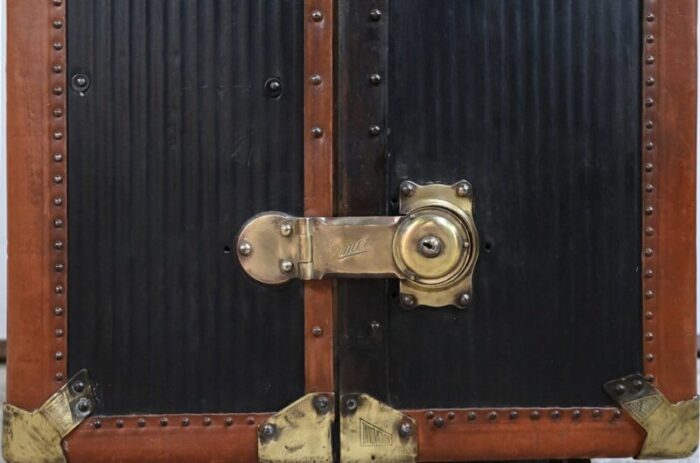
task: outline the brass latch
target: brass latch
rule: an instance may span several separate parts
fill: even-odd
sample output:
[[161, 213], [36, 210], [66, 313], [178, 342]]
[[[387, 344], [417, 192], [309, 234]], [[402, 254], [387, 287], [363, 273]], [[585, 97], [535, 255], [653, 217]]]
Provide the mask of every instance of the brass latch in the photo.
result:
[[478, 255], [478, 236], [473, 217], [473, 192], [471, 184], [464, 180], [451, 185], [435, 184], [421, 185], [408, 181], [401, 184], [400, 216], [384, 217], [295, 217], [279, 212], [268, 212], [257, 215], [244, 224], [237, 238], [238, 257], [243, 268], [253, 278], [265, 284], [280, 284], [295, 278], [305, 280], [333, 277], [376, 278], [400, 278], [401, 304], [409, 309], [421, 305], [435, 307], [452, 305], [462, 308], [468, 307], [472, 300], [472, 276]]

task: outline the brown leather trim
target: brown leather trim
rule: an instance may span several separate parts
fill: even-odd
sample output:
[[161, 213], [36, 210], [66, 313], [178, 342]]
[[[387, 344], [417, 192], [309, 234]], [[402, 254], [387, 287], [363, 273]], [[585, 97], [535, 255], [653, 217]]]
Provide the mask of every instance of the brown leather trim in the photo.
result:
[[[304, 61], [305, 83], [304, 108], [304, 148], [305, 216], [333, 216], [333, 120], [333, 40], [334, 0], [305, 0], [305, 40]], [[311, 281], [305, 283], [305, 376], [307, 392], [328, 392], [334, 390], [334, 362], [333, 345], [334, 325], [333, 320], [334, 304], [333, 281]]]
[[[173, 415], [161, 416], [92, 418], [84, 423], [69, 436], [63, 447], [70, 463], [93, 463], [100, 462], [141, 463], [145, 462], [182, 463], [205, 462], [232, 463], [257, 461], [257, 425], [267, 420], [268, 414], [233, 414], [229, 415]], [[163, 419], [167, 420], [167, 427], [160, 424]], [[99, 422], [99, 428], [94, 424]]]
[[697, 394], [695, 336], [696, 331], [695, 293], [696, 277], [695, 271], [696, 119], [696, 30], [697, 6], [695, 0], [645, 0], [644, 97], [644, 192], [644, 288], [645, 311], [644, 316], [645, 372], [654, 378], [660, 390], [672, 401], [688, 399]]
[[[477, 460], [522, 460], [605, 457], [622, 457], [636, 454], [642, 444], [645, 434], [629, 417], [620, 415], [616, 409], [598, 409], [582, 408], [578, 409], [510, 409], [444, 410], [437, 411], [419, 410], [404, 411], [418, 422], [418, 462], [443, 462]], [[534, 411], [538, 413], [536, 420], [531, 417]], [[442, 427], [435, 425], [442, 418]]]
[[38, 408], [61, 384], [66, 376], [65, 272], [66, 237], [65, 224], [60, 228], [53, 225], [54, 217], [65, 218], [65, 153], [66, 137], [64, 120], [65, 88], [64, 4], [62, 0], [29, 1], [25, 0], [9, 0], [7, 4], [8, 26], [7, 84], [8, 110], [8, 255], [8, 368], [7, 399], [13, 405], [27, 409]]

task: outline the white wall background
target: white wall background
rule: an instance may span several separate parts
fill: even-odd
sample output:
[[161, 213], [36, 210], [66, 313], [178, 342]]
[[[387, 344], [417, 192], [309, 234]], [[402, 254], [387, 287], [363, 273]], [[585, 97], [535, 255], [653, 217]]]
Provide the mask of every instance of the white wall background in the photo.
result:
[[[6, 339], [7, 275], [6, 259], [7, 255], [7, 206], [6, 183], [6, 135], [5, 131], [6, 123], [6, 76], [5, 72], [6, 40], [6, 0], [0, 0], [0, 61], [3, 65], [0, 74], [0, 339]], [[698, 300], [700, 300], [700, 283], [697, 287]], [[700, 205], [700, 188], [698, 188], [697, 197]], [[700, 249], [700, 233], [697, 239], [698, 248]], [[700, 154], [698, 160], [698, 172], [700, 172]], [[700, 305], [698, 305], [698, 320], [700, 320]], [[697, 218], [700, 224], [700, 207]], [[698, 142], [698, 150], [700, 153], [700, 136]], [[700, 117], [697, 127], [700, 133]], [[700, 335], [700, 323], [697, 330]], [[700, 267], [700, 257], [698, 257], [698, 264]]]

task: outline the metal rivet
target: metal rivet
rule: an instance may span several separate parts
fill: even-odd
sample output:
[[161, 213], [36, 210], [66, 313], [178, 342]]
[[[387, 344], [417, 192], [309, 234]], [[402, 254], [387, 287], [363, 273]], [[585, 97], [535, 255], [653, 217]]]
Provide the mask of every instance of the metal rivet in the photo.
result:
[[62, 0], [53, 0], [53, 4], [56, 6], [61, 6], [62, 4]]
[[455, 419], [456, 415], [455, 412], [448, 412], [447, 416], [448, 420], [452, 420]]
[[54, 264], [54, 270], [57, 272], [62, 272], [64, 269], [64, 264], [59, 262], [58, 262]]
[[54, 20], [53, 23], [52, 22], [54, 28], [59, 29], [63, 27], [63, 21], [61, 20]]
[[654, 128], [654, 122], [650, 120], [646, 122], [646, 128], [650, 130]]
[[645, 166], [645, 171], [648, 172], [652, 172], [654, 167], [652, 163], [646, 163]]
[[246, 418], [246, 423], [251, 426], [256, 424], [256, 421], [254, 417], [250, 416]]
[[124, 426], [124, 421], [121, 419], [116, 420], [116, 424], [115, 422], [117, 428], [123, 428]]
[[74, 383], [72, 387], [75, 392], [79, 394], [83, 393], [85, 389], [85, 383], [81, 381], [76, 381], [78, 382]]
[[648, 77], [646, 81], [646, 85], [650, 87], [655, 85], [655, 78], [653, 77]]
[[82, 93], [86, 92], [90, 86], [90, 78], [85, 74], [75, 74], [71, 80], [71, 87], [75, 92]]
[[434, 412], [432, 411], [427, 411], [425, 415], [426, 419], [430, 420], [434, 418]]
[[54, 247], [56, 250], [60, 250], [63, 249], [64, 245], [63, 241], [59, 240], [58, 240], [54, 242]]
[[645, 278], [652, 278], [654, 275], [654, 271], [650, 269], [647, 269], [644, 274], [645, 276]]
[[265, 83], [265, 89], [269, 97], [276, 98], [282, 94], [283, 88], [280, 78], [269, 78]]
[[650, 353], [646, 355], [646, 361], [649, 362], [653, 362], [655, 358], [654, 354]]
[[403, 181], [400, 187], [400, 189], [401, 193], [405, 196], [409, 197], [413, 195], [416, 191], [416, 187], [413, 183], [408, 181]]
[[261, 436], [266, 438], [270, 438], [274, 436], [276, 433], [276, 428], [273, 424], [267, 423], [261, 427], [260, 432]]
[[655, 104], [655, 100], [652, 98], [650, 97], [645, 100], [645, 104], [647, 107], [651, 107]]
[[54, 307], [53, 311], [55, 316], [62, 316], [64, 312], [64, 310], [62, 307], [58, 306], [56, 307]]
[[654, 228], [652, 227], [646, 227], [645, 230], [645, 234], [648, 236], [652, 236], [654, 233]]
[[476, 412], [475, 412], [471, 411], [473, 412], [468, 412], [467, 417], [467, 418], [469, 421], [473, 421], [476, 420], [477, 416]]
[[512, 410], [511, 412], [510, 410], [509, 417], [512, 421], [513, 420], [517, 419], [519, 416], [519, 415], [518, 411], [514, 410]]
[[551, 419], [556, 420], [558, 420], [561, 416], [561, 412], [558, 410], [552, 410], [550, 414]]
[[63, 44], [60, 42], [56, 42], [53, 44], [53, 48], [56, 50], [61, 50], [63, 48]]
[[645, 295], [646, 299], [652, 299], [654, 296], [654, 292], [651, 290], [647, 290], [646, 292], [645, 290]]
[[61, 329], [56, 329], [54, 335], [58, 338], [63, 337], [64, 333], [65, 332]]
[[321, 337], [323, 334], [323, 329], [319, 326], [314, 326], [312, 329], [312, 335], [315, 337]]
[[79, 415], [85, 416], [90, 414], [92, 410], [93, 405], [90, 399], [84, 397], [79, 399], [76, 405], [76, 410]]
[[61, 73], [63, 70], [63, 69], [62, 65], [56, 64], [57, 65], [53, 65], [52, 68], [53, 72], [57, 74]]
[[381, 329], [381, 325], [379, 321], [374, 320], [370, 322], [370, 330], [374, 333], [378, 333]]
[[635, 389], [639, 390], [643, 389], [644, 385], [643, 381], [642, 381], [638, 379], [636, 380], [634, 380], [632, 384]]
[[645, 318], [648, 320], [652, 320], [654, 317], [654, 313], [650, 311], [647, 311], [645, 314]]
[[227, 417], [224, 422], [226, 426], [232, 426], [234, 421], [232, 417]]
[[372, 126], [371, 124], [368, 130], [370, 135], [372, 136], [376, 136], [380, 135], [381, 131], [381, 127], [379, 125], [373, 124]]
[[294, 268], [294, 263], [289, 260], [282, 260], [280, 264], [280, 268], [282, 272], [287, 273], [291, 272]]
[[541, 416], [540, 412], [536, 410], [535, 410], [531, 412], [530, 417], [533, 420], [538, 420]]
[[650, 184], [647, 184], [645, 187], [645, 191], [648, 193], [652, 193], [654, 190], [654, 185]]
[[491, 420], [496, 420], [498, 417], [498, 413], [495, 411], [491, 411], [488, 415], [488, 419]]
[[59, 218], [55, 218], [53, 222], [53, 226], [56, 228], [62, 228], [63, 226], [63, 220]]
[[655, 145], [656, 144], [652, 141], [648, 141], [645, 146], [648, 151], [652, 151], [654, 149]]
[[55, 131], [57, 132], [54, 132], [53, 137], [55, 140], [61, 140], [63, 137], [63, 133], [59, 131]]
[[655, 36], [652, 34], [650, 34], [646, 36], [646, 42], [651, 44], [652, 43], [655, 41]]
[[444, 417], [443, 419], [440, 415], [433, 420], [434, 427], [441, 428], [444, 426], [445, 422]]
[[613, 413], [613, 419], [619, 419], [622, 415], [622, 411], [618, 409], [616, 409]]
[[652, 215], [654, 212], [654, 208], [653, 206], [649, 206], [645, 208], [645, 214], [648, 215]]
[[252, 253], [253, 249], [252, 245], [249, 242], [245, 241], [240, 244], [238, 249], [240, 254], [246, 256], [250, 255]]
[[471, 295], [468, 293], [463, 293], [463, 294], [459, 296], [458, 301], [459, 306], [464, 307], [468, 306], [471, 302]]
[[185, 417], [183, 417], [181, 421], [181, 425], [184, 427], [188, 427], [190, 423], [190, 422], [189, 418]]
[[645, 248], [644, 254], [646, 257], [650, 257], [653, 256], [653, 249], [649, 248], [647, 248], [646, 250]]
[[323, 135], [323, 129], [317, 126], [316, 126], [311, 129], [312, 136], [316, 138], [321, 138]]
[[58, 118], [59, 116], [60, 118], [63, 114], [63, 110], [60, 108], [55, 108], [53, 111], [53, 115]]
[[63, 380], [64, 376], [62, 373], [56, 373], [54, 377], [56, 381], [58, 381], [59, 382]]
[[416, 301], [415, 297], [409, 294], [402, 294], [401, 293], [400, 298], [401, 305], [407, 308], [411, 308], [415, 306], [416, 305]]
[[650, 65], [654, 63], [655, 61], [655, 57], [652, 55], [648, 55], [646, 59], [646, 63]]
[[647, 382], [653, 383], [655, 380], [655, 375], [651, 374], [648, 375], [647, 374], [645, 378]]
[[651, 332], [646, 332], [645, 335], [645, 340], [648, 342], [652, 341], [654, 338], [654, 334]]
[[468, 183], [464, 182], [459, 184], [456, 191], [458, 196], [461, 197], [468, 197], [471, 193], [471, 187]]
[[310, 79], [311, 84], [317, 86], [321, 84], [322, 82], [322, 78], [320, 75], [316, 74], [314, 75], [312, 75]]
[[212, 423], [212, 419], [209, 417], [205, 417], [204, 419], [203, 417], [203, 422], [204, 426], [210, 426]]
[[655, 19], [655, 15], [653, 13], [649, 13], [646, 18], [647, 22], [653, 22]]
[[382, 14], [381, 10], [375, 8], [370, 11], [369, 16], [372, 21], [378, 21], [381, 19], [382, 15]]
[[311, 17], [315, 22], [319, 22], [323, 20], [323, 14], [321, 11], [317, 10], [316, 10], [311, 13]]
[[59, 361], [63, 359], [64, 358], [64, 354], [63, 353], [59, 351], [54, 354], [55, 360]]
[[410, 436], [413, 432], [413, 428], [412, 424], [408, 422], [405, 422], [400, 425], [399, 430], [399, 435], [404, 438]]
[[142, 428], [146, 426], [146, 420], [142, 418], [139, 418], [137, 422], [138, 427], [140, 427]]
[[593, 419], [594, 418], [599, 418], [601, 415], [601, 410], [599, 409], [594, 409], [592, 412]]
[[55, 175], [53, 178], [54, 183], [61, 184], [63, 180], [63, 177], [60, 175]]
[[579, 419], [581, 417], [582, 413], [581, 411], [577, 409], [572, 412], [572, 418], [575, 419]]
[[280, 232], [284, 237], [290, 236], [293, 230], [293, 228], [291, 224], [285, 222], [280, 225]]
[[59, 86], [53, 88], [53, 93], [56, 95], [61, 95], [63, 92], [63, 87]]
[[61, 162], [63, 159], [63, 155], [59, 153], [55, 153], [53, 156], [54, 161], [57, 162]]
[[61, 285], [56, 285], [54, 289], [55, 293], [59, 294], [63, 293], [64, 289], [65, 288]]
[[160, 426], [163, 427], [167, 427], [168, 425], [168, 419], [164, 417], [160, 419]]
[[626, 387], [625, 385], [620, 383], [615, 386], [614, 390], [617, 395], [624, 395], [626, 391]]
[[374, 73], [370, 75], [369, 80], [372, 85], [378, 85], [381, 83], [382, 79], [381, 75], [377, 73]]
[[322, 414], [327, 412], [329, 408], [330, 402], [328, 396], [321, 394], [314, 398], [313, 404], [318, 413]]
[[92, 427], [95, 429], [100, 429], [102, 426], [102, 424], [100, 420], [94, 420], [92, 423]]
[[348, 411], [353, 411], [357, 409], [358, 405], [358, 404], [357, 400], [353, 398], [350, 398], [345, 401], [345, 406]]

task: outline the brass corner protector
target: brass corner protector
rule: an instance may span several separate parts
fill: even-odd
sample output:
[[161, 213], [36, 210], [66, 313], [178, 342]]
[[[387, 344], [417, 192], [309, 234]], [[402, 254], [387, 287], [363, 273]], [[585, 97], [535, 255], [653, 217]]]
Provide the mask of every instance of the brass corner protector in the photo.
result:
[[335, 416], [334, 397], [333, 393], [314, 393], [306, 395], [271, 417], [258, 427], [258, 461], [265, 463], [287, 462], [292, 463], [329, 463], [333, 462], [332, 427]]
[[3, 405], [3, 458], [9, 463], [67, 463], [61, 444], [63, 439], [94, 411], [95, 403], [94, 392], [87, 371], [83, 370], [78, 373], [48, 399], [39, 409], [29, 412], [8, 404]]
[[396, 463], [412, 463], [416, 461], [417, 455], [417, 432], [415, 420], [366, 394], [349, 394], [343, 396], [341, 402], [340, 425], [341, 461], [345, 463], [368, 462], [372, 461]]
[[604, 388], [611, 397], [645, 429], [647, 435], [637, 459], [683, 458], [692, 455], [698, 447], [699, 435], [699, 410], [700, 404], [698, 397], [677, 403], [672, 403], [654, 386], [641, 375], [636, 374], [605, 383]]

